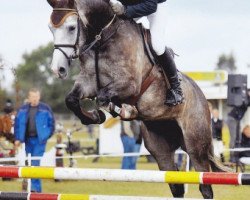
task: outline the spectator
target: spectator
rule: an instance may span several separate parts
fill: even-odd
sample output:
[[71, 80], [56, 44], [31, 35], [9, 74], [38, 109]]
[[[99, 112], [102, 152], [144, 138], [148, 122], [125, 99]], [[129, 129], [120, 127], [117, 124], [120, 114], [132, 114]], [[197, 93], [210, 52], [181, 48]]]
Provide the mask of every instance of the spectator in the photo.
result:
[[[123, 144], [124, 152], [125, 153], [135, 153], [140, 151], [141, 141], [142, 143], [141, 133], [142, 125], [141, 127], [141, 122], [136, 120], [134, 120], [130, 122], [126, 121], [121, 121], [121, 139]], [[122, 169], [136, 169], [136, 164], [138, 156], [124, 156], [122, 162]]]
[[[250, 148], [250, 125], [246, 125], [243, 130], [242, 132], [241, 147], [246, 148]], [[250, 157], [250, 151], [242, 151], [239, 156], [240, 157]]]
[[90, 139], [93, 139], [94, 137], [94, 129], [93, 131], [94, 127], [93, 124], [89, 124], [91, 125], [87, 125], [87, 131]]
[[214, 152], [216, 156], [220, 157], [222, 162], [226, 161], [225, 160], [223, 154], [223, 148], [222, 134], [223, 122], [220, 118], [219, 120], [219, 113], [218, 109], [213, 109], [212, 112], [212, 134], [213, 138]]
[[[235, 107], [229, 112], [228, 117], [227, 123], [229, 128], [230, 134], [230, 149], [235, 148], [236, 139], [238, 123], [240, 123], [241, 120], [244, 116], [245, 112], [246, 112], [249, 105], [243, 105], [239, 107]], [[235, 156], [233, 152], [230, 152], [230, 162], [236, 162]]]
[[208, 105], [211, 116], [212, 119], [212, 112], [213, 108], [212, 103], [208, 101]]
[[[131, 128], [134, 134], [135, 142], [134, 151], [132, 152], [136, 153], [139, 153], [140, 151], [140, 149], [142, 141], [142, 127], [141, 123], [143, 122], [137, 120], [133, 120], [132, 122], [131, 120]], [[132, 158], [132, 163], [134, 163], [135, 167], [136, 170], [136, 164], [139, 156], [135, 156], [133, 157]]]
[[[51, 108], [47, 104], [40, 102], [40, 92], [37, 88], [33, 88], [29, 90], [28, 97], [28, 103], [27, 103], [20, 107], [17, 113], [15, 120], [14, 131], [16, 140], [14, 145], [18, 146], [22, 143], [25, 143], [25, 148], [26, 154], [30, 153], [32, 157], [33, 156], [43, 156], [46, 146], [47, 141], [52, 135], [54, 131], [54, 117]], [[41, 183], [41, 179], [31, 179], [31, 191], [36, 192], [42, 192]], [[31, 164], [34, 166], [39, 166], [41, 161], [37, 160], [32, 160]]]
[[5, 104], [5, 106], [3, 110], [4, 114], [0, 117], [0, 132], [1, 136], [5, 137], [6, 139], [12, 143], [14, 143], [14, 132], [13, 128], [15, 116], [16, 113], [15, 113], [13, 105], [11, 100], [9, 99], [8, 99]]

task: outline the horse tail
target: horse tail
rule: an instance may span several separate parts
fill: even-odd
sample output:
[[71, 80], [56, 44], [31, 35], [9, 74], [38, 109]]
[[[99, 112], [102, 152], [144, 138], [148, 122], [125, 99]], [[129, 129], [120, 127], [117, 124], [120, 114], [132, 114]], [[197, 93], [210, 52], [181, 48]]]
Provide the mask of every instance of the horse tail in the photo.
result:
[[209, 159], [212, 171], [215, 172], [232, 172], [234, 171], [230, 168], [225, 166], [221, 163], [219, 159], [216, 158], [213, 154], [214, 153], [210, 154], [212, 153], [209, 154]]

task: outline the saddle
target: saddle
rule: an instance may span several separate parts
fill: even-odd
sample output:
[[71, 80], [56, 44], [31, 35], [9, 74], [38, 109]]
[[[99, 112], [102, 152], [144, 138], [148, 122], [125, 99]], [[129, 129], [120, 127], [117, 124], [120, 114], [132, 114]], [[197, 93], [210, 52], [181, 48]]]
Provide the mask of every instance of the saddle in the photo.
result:
[[[145, 28], [144, 28], [142, 24], [138, 24], [140, 28], [140, 30], [143, 40], [144, 48], [145, 52], [149, 59], [152, 65], [156, 65], [157, 61], [157, 55], [154, 50], [152, 46], [151, 35], [150, 30]], [[173, 50], [172, 48], [168, 48], [168, 50], [171, 54], [174, 59], [175, 55], [178, 56]]]
[[157, 63], [156, 56], [156, 54], [154, 50], [153, 50], [151, 38], [151, 34], [149, 29], [144, 28], [142, 24], [139, 24], [140, 31], [143, 39], [144, 48], [145, 52], [148, 57], [150, 61], [153, 66]]

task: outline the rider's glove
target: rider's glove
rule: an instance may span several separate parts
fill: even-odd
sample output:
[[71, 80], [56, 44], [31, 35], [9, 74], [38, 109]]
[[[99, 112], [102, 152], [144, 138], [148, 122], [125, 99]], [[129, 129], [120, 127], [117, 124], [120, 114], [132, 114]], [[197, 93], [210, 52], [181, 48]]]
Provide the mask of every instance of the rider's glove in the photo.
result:
[[110, 2], [109, 2], [114, 12], [118, 15], [124, 15], [126, 10], [125, 7], [120, 1], [116, 0], [110, 0]]

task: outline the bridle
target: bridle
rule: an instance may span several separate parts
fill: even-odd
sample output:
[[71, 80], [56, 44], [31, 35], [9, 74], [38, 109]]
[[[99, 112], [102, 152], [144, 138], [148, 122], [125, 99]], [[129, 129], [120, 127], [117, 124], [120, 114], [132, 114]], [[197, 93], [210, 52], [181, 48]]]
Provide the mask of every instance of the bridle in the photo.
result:
[[[76, 9], [62, 8], [54, 8], [53, 11], [71, 11], [73, 15], [74, 14], [77, 15], [77, 33], [76, 40], [74, 44], [54, 44], [54, 50], [57, 49], [62, 52], [62, 53], [66, 58], [68, 61], [69, 67], [70, 65], [72, 60], [78, 58], [79, 56], [80, 55], [85, 53], [92, 49], [95, 45], [98, 42], [102, 39], [102, 35], [104, 31], [110, 27], [113, 23], [115, 21], [116, 15], [113, 16], [113, 17], [108, 24], [104, 26], [99, 33], [95, 36], [93, 41], [88, 44], [83, 46], [80, 51], [81, 52], [77, 53], [77, 48], [79, 45], [80, 29], [80, 25], [81, 21], [77, 10]], [[67, 53], [61, 48], [72, 48], [74, 49], [74, 53], [72, 55], [68, 56]], [[105, 42], [113, 36], [113, 34], [112, 34]]]
[[[70, 66], [72, 60], [77, 58], [80, 56], [77, 53], [77, 47], [79, 43], [80, 29], [80, 18], [76, 9], [62, 8], [54, 8], [53, 11], [71, 11], [73, 15], [74, 14], [77, 15], [77, 33], [76, 40], [74, 44], [54, 44], [54, 50], [57, 49], [62, 52], [65, 57], [67, 58], [69, 66]], [[74, 49], [74, 53], [72, 55], [68, 56], [67, 53], [61, 48], [72, 48]]]

